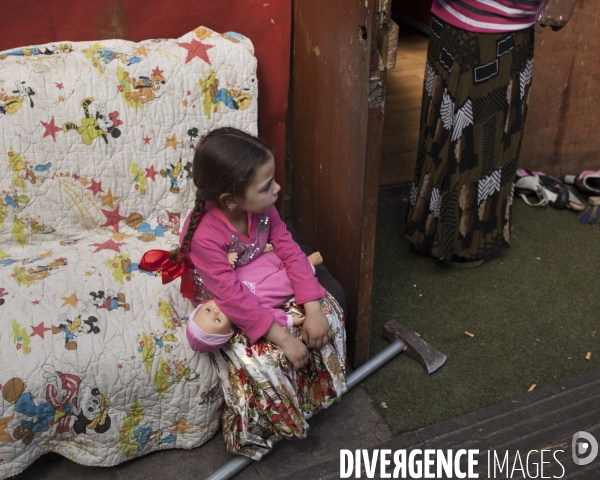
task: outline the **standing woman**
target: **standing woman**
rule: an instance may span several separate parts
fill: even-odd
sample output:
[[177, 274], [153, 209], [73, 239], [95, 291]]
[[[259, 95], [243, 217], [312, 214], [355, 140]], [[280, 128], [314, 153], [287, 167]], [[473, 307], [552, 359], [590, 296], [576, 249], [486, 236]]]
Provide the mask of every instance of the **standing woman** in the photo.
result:
[[[545, 0], [434, 0], [425, 74], [417, 163], [411, 192], [407, 236], [417, 251], [430, 254], [455, 267], [473, 267], [481, 264], [484, 256], [499, 247], [508, 247], [510, 229], [513, 188], [531, 84], [534, 46], [534, 25]], [[565, 0], [550, 0], [550, 5]]]

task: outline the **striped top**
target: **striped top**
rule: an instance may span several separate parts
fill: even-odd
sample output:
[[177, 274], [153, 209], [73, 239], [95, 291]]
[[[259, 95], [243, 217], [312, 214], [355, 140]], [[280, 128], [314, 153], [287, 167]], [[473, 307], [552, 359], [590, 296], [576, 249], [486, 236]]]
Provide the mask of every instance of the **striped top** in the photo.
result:
[[474, 32], [491, 33], [498, 33], [516, 31], [530, 27], [535, 24], [538, 10], [545, 4], [547, 0], [433, 0], [431, 12], [445, 22], [455, 27]]

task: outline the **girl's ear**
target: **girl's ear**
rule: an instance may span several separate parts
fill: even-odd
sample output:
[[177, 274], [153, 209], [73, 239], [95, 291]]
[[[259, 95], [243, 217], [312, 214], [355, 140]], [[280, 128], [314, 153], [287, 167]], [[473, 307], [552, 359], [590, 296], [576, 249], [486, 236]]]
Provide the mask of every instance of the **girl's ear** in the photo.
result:
[[228, 193], [226, 193], [221, 195], [220, 194], [219, 199], [220, 203], [230, 210], [234, 210], [239, 203], [240, 199]]

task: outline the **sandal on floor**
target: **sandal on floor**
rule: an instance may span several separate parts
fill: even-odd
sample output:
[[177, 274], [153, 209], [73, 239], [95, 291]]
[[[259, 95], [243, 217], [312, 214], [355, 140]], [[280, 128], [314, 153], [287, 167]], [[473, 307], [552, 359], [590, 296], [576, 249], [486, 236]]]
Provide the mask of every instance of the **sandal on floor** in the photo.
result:
[[[517, 171], [515, 183], [515, 194], [521, 197], [527, 205], [537, 207], [550, 205], [558, 209], [563, 209], [569, 207], [570, 196], [570, 192], [566, 186], [558, 180], [541, 172], [534, 172], [520, 168]], [[531, 195], [536, 195], [539, 201], [536, 203], [531, 203], [526, 197]]]
[[454, 255], [448, 259], [441, 260], [446, 264], [453, 267], [458, 268], [471, 268], [479, 266], [483, 263], [483, 258], [479, 257], [468, 259], [470, 258], [460, 257]]
[[584, 171], [577, 175], [564, 175], [561, 179], [564, 183], [574, 185], [583, 192], [595, 195], [600, 195], [600, 170], [596, 171]]

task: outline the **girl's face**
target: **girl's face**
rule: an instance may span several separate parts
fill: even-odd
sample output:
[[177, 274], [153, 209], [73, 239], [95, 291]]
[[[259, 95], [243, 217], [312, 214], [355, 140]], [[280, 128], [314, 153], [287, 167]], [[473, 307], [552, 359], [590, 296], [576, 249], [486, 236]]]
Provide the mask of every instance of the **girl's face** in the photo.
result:
[[274, 158], [271, 156], [269, 160], [257, 169], [256, 173], [248, 189], [244, 198], [239, 204], [242, 210], [252, 213], [265, 213], [274, 205], [278, 197], [278, 193], [281, 188], [274, 179], [275, 167]]

